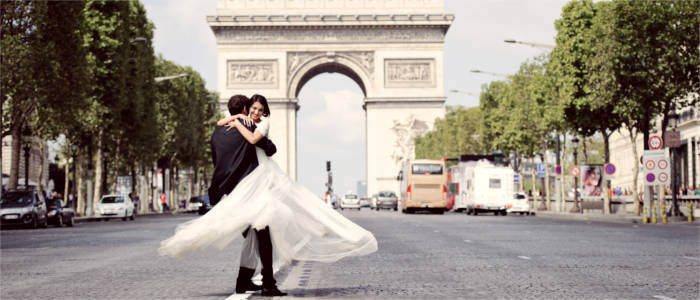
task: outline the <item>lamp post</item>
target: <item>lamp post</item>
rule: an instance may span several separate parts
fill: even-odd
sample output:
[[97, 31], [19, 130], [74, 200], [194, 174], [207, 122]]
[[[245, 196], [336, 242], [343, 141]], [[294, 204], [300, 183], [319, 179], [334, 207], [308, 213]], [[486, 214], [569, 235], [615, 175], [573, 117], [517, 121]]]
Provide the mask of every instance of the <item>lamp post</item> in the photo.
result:
[[[676, 174], [676, 161], [675, 156], [676, 148], [675, 145], [668, 146], [670, 151], [671, 171], [671, 185], [672, 207], [672, 216], [679, 216], [680, 213], [677, 201], [678, 184]], [[675, 112], [671, 112], [668, 116], [668, 121], [672, 131], [675, 135], [677, 124], [679, 119], [679, 115]]]
[[538, 48], [554, 49], [555, 47], [554, 45], [550, 45], [537, 43], [521, 41], [519, 41], [512, 39], [507, 39], [503, 41], [507, 43], [521, 44], [530, 46]]
[[[581, 212], [578, 201], [578, 178], [574, 178], [574, 207], [569, 211], [572, 213], [577, 213]], [[578, 166], [577, 148], [578, 146], [579, 140], [577, 136], [573, 136], [575, 137], [570, 141], [572, 142], [573, 150], [574, 166]]]
[[27, 125], [26, 124], [22, 132], [22, 139], [24, 142], [23, 151], [24, 149], [25, 165], [25, 171], [24, 175], [25, 183], [25, 189], [29, 191], [29, 162], [31, 146], [31, 130], [29, 126]]
[[188, 76], [188, 74], [186, 73], [182, 73], [175, 75], [158, 77], [154, 78], [155, 82], [159, 82], [167, 80]]
[[512, 75], [501, 73], [492, 72], [484, 71], [476, 69], [472, 69], [474, 70], [470, 70], [470, 72], [475, 73], [479, 73], [486, 74], [494, 76], [510, 78]]

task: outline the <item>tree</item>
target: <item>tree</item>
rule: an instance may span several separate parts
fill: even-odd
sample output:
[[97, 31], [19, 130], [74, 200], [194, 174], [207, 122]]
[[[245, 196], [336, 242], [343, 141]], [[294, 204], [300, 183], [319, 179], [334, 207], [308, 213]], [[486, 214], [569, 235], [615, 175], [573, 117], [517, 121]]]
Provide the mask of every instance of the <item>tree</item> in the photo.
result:
[[459, 106], [448, 106], [447, 111], [444, 118], [439, 118], [435, 120], [434, 129], [421, 137], [416, 137], [415, 141], [416, 147], [416, 158], [437, 159], [441, 159], [447, 157], [458, 157], [462, 154], [474, 154], [484, 152], [479, 136], [481, 132], [481, 114], [478, 107], [466, 108]]

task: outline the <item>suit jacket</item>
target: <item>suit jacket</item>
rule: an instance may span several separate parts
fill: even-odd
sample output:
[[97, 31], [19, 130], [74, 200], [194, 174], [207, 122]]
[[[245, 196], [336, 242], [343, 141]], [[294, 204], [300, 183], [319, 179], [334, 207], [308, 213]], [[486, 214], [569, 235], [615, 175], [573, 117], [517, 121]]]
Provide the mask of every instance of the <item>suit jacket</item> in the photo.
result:
[[[269, 157], [277, 151], [275, 145], [266, 137], [264, 137], [254, 145], [250, 144], [236, 129], [227, 130], [222, 126], [215, 129], [212, 135], [210, 144], [212, 157], [214, 168], [211, 184], [208, 190], [211, 205], [215, 205], [219, 202], [223, 195], [230, 193], [242, 179], [255, 169], [258, 165], [255, 146], [261, 147]], [[246, 128], [252, 131], [255, 129], [255, 125]]]

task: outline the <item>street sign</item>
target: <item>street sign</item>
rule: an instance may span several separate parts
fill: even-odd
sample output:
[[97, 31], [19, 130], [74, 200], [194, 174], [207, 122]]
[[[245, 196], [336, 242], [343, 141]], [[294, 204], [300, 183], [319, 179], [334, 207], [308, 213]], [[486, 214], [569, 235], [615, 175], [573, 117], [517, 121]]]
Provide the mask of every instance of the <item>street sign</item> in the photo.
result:
[[664, 150], [645, 150], [643, 154], [643, 158], [645, 185], [664, 185], [668, 184], [669, 176], [669, 160]]
[[616, 171], [616, 168], [614, 164], [610, 163], [609, 163], [605, 165], [604, 168], [605, 177], [609, 179], [613, 177]]
[[571, 169], [570, 174], [574, 177], [578, 177], [580, 174], [580, 167], [578, 166], [573, 166]]
[[558, 175], [561, 175], [562, 173], [562, 166], [560, 165], [556, 165], [555, 169], [555, 173]]
[[660, 136], [651, 136], [648, 141], [648, 144], [651, 150], [659, 150], [663, 146], [663, 142]]
[[519, 183], [519, 178], [520, 178], [519, 174], [514, 174], [514, 183]]
[[665, 134], [665, 141], [664, 141], [667, 147], [671, 148], [675, 148], [680, 146], [680, 134], [678, 131], [672, 130], [674, 131], [666, 131]]
[[541, 162], [537, 164], [537, 177], [540, 178], [545, 178], [546, 174], [545, 168], [545, 164]]

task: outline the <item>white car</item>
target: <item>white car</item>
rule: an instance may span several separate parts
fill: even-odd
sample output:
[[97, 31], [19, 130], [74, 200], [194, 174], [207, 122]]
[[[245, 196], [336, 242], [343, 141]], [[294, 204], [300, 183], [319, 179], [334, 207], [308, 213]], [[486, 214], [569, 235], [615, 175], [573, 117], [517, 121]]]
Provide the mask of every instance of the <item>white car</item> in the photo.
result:
[[127, 219], [134, 220], [134, 204], [128, 196], [122, 195], [104, 195], [100, 201], [97, 205], [95, 213], [96, 217], [103, 218], [103, 220], [107, 221], [111, 218], [122, 218], [123, 221], [126, 221]]
[[510, 207], [507, 210], [508, 213], [520, 213], [521, 215], [525, 214], [530, 215], [530, 205], [529, 200], [528, 200], [526, 195], [522, 193], [515, 193], [513, 197], [513, 199], [508, 206]]
[[361, 208], [358, 195], [352, 194], [345, 194], [342, 198], [340, 202], [340, 206], [341, 210], [348, 208], [349, 209], [354, 208], [360, 210]]

